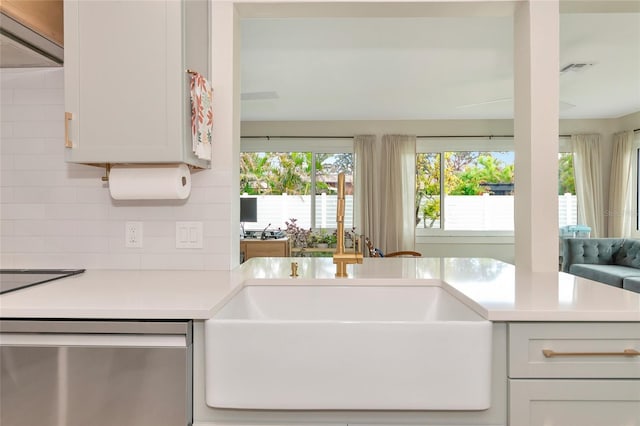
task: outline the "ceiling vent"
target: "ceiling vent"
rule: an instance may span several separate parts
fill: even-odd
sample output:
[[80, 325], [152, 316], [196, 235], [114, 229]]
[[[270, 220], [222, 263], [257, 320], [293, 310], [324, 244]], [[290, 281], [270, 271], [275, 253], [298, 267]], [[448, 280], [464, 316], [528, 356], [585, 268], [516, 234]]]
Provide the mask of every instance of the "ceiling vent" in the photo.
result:
[[566, 73], [570, 71], [575, 72], [581, 72], [595, 65], [594, 63], [588, 63], [584, 62], [586, 63], [572, 63], [565, 66], [560, 69], [560, 74], [562, 74]]

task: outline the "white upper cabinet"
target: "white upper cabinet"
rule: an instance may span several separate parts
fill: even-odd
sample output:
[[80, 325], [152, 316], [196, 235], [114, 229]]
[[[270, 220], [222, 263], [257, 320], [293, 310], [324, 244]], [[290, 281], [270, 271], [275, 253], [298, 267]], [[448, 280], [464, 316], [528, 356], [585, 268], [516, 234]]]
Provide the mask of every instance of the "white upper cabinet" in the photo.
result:
[[210, 51], [209, 8], [207, 0], [166, 0], [150, 1], [140, 0], [118, 1], [108, 0], [92, 1], [64, 0], [65, 69], [66, 143], [66, 161], [74, 163], [100, 164], [109, 163], [184, 163], [198, 167], [208, 168], [209, 161], [197, 158], [192, 150], [191, 131], [190, 76], [185, 70], [192, 69], [209, 78]]

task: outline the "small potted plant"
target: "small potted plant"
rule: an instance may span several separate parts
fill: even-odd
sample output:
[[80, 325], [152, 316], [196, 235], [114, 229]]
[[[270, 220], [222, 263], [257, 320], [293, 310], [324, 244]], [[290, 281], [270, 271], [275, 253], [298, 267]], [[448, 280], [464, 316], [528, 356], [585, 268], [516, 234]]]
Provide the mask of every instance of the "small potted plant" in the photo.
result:
[[313, 235], [313, 239], [315, 242], [317, 247], [320, 248], [328, 248], [332, 240], [331, 235], [327, 233], [325, 229], [320, 229], [320, 230], [314, 233]]
[[335, 231], [333, 233], [329, 235], [329, 247], [332, 248], [336, 248], [337, 244], [337, 230], [333, 230]]
[[287, 226], [285, 231], [293, 243], [294, 247], [301, 248], [307, 248], [310, 242], [311, 229], [303, 229], [297, 225], [297, 219], [291, 217], [290, 221], [285, 221], [286, 226]]

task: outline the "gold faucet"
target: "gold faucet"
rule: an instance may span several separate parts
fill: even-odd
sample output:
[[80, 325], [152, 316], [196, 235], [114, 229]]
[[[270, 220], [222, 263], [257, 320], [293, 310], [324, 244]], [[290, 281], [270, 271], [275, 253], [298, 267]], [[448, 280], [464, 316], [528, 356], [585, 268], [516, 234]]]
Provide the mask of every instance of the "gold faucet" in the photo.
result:
[[337, 235], [336, 250], [333, 256], [333, 262], [336, 266], [336, 277], [347, 277], [346, 264], [362, 264], [363, 260], [363, 256], [362, 252], [358, 252], [358, 244], [356, 244], [355, 252], [346, 252], [344, 245], [344, 225], [345, 203], [345, 178], [344, 173], [339, 173], [338, 178], [338, 189], [337, 212]]

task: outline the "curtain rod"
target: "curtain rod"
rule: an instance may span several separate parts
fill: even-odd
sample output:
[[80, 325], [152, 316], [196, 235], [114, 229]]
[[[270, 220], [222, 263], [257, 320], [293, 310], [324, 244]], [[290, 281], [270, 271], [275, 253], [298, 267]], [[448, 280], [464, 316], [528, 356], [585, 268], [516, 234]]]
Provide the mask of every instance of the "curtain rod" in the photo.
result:
[[[314, 136], [241, 136], [241, 139], [264, 139], [268, 140], [273, 139], [353, 139], [354, 136], [320, 136], [316, 135]], [[513, 138], [515, 135], [438, 135], [426, 135], [422, 136], [416, 136], [417, 139], [432, 138], [436, 139], [447, 138], [486, 138], [490, 139], [495, 138]], [[559, 137], [564, 138], [572, 137], [570, 135], [559, 135]], [[640, 129], [636, 129], [636, 131], [640, 131]]]

